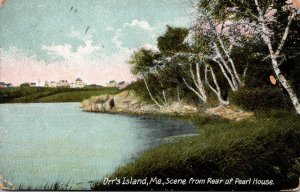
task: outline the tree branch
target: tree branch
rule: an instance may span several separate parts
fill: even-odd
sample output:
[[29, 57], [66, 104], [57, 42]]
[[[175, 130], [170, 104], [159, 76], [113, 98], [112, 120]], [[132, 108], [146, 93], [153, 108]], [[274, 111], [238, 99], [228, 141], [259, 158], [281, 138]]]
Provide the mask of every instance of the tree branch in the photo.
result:
[[275, 54], [277, 57], [280, 53], [284, 45], [289, 33], [290, 26], [292, 22], [292, 21], [295, 17], [296, 16], [296, 12], [294, 11], [290, 17], [289, 16], [287, 27], [286, 25], [285, 31], [282, 37], [279, 45], [275, 53]]

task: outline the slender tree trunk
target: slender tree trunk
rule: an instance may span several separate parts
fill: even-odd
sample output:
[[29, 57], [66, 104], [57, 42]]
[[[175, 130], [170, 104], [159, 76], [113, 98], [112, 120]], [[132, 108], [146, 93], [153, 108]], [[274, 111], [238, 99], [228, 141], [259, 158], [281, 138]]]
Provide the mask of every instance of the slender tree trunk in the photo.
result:
[[176, 87], [177, 97], [177, 101], [180, 102], [181, 102], [181, 100], [179, 90], [179, 86]]
[[289, 20], [284, 33], [281, 39], [281, 41], [275, 53], [274, 50], [272, 46], [271, 39], [269, 35], [270, 34], [266, 25], [265, 22], [264, 14], [259, 5], [258, 0], [254, 0], [259, 16], [258, 16], [260, 24], [262, 28], [261, 36], [268, 47], [271, 58], [272, 64], [273, 69], [279, 81], [288, 93], [289, 96], [298, 115], [299, 113], [300, 115], [300, 105], [299, 100], [294, 90], [291, 85], [284, 76], [280, 70], [278, 60], [277, 60], [280, 53], [288, 36], [289, 30], [290, 25], [292, 21], [296, 14], [297, 13], [293, 13], [289, 18]]
[[143, 78], [144, 82], [149, 95], [151, 99], [158, 107], [162, 107], [163, 106], [159, 104], [153, 96], [150, 90], [147, 82], [144, 76]]
[[189, 89], [196, 94], [201, 101], [205, 103], [207, 103], [207, 98], [206, 91], [205, 91], [203, 83], [201, 79], [200, 72], [200, 66], [198, 62], [196, 65], [197, 80], [193, 71], [192, 64], [190, 64], [190, 74], [193, 81], [194, 87], [195, 85], [196, 89], [191, 86], [185, 79], [184, 77], [183, 79], [184, 83], [187, 87]]
[[231, 90], [235, 92], [236, 90], [237, 92], [237, 89], [234, 85], [234, 84], [227, 74], [227, 73], [224, 68], [222, 64], [223, 63], [221, 63], [217, 60], [215, 59], [211, 59], [218, 64], [223, 74], [227, 80], [228, 84], [229, 83]]
[[163, 102], [165, 106], [166, 106], [168, 102], [167, 103], [166, 92], [164, 89], [162, 92], [163, 96], [164, 102]]
[[241, 80], [239, 75], [237, 71], [234, 63], [232, 59], [229, 54], [229, 53], [225, 47], [224, 43], [219, 33], [217, 32], [216, 31], [217, 35], [217, 38], [220, 44], [222, 49], [226, 56], [228, 60], [231, 65], [231, 68], [234, 74], [234, 77], [238, 83], [239, 87], [244, 85], [244, 84]]
[[[211, 29], [212, 30], [213, 30], [216, 35], [216, 38], [219, 43], [219, 46], [214, 39], [212, 39], [213, 46], [215, 50], [217, 55], [220, 59], [221, 60], [223, 65], [229, 74], [230, 74], [231, 80], [234, 86], [235, 87], [233, 91], [237, 90], [241, 87], [244, 86], [244, 82], [242, 80], [241, 82], [240, 76], [237, 71], [235, 65], [235, 64], [230, 55], [229, 50], [225, 47], [224, 42], [219, 31], [217, 30], [215, 25], [213, 24], [212, 19], [207, 16], [206, 16]], [[231, 66], [229, 66], [228, 62], [229, 62]], [[223, 28], [222, 30], [221, 28], [221, 34], [222, 32]], [[223, 54], [224, 52], [225, 56]], [[226, 57], [227, 59], [227, 60], [225, 59]], [[222, 50], [223, 52], [220, 51]]]
[[[239, 89], [240, 85], [234, 73], [222, 55], [220, 50], [217, 44], [214, 41], [213, 45], [214, 43], [214, 48], [218, 57], [219, 59], [220, 57], [220, 59], [222, 63], [221, 63], [229, 74], [231, 78], [231, 81], [233, 85], [234, 89], [233, 91], [237, 91]], [[222, 68], [221, 69], [223, 72]]]
[[201, 78], [200, 73], [200, 65], [198, 61], [196, 64], [196, 70], [197, 82], [198, 86], [197, 87], [199, 91], [199, 92], [202, 96], [206, 103], [207, 101], [207, 97], [204, 85]]
[[[207, 64], [205, 67], [205, 81], [209, 88], [215, 93], [218, 98], [220, 104], [223, 105], [228, 105], [229, 103], [230, 102], [226, 101], [222, 98], [220, 86], [219, 85], [217, 79], [213, 70], [211, 66]], [[215, 86], [216, 88], [213, 87], [210, 83], [208, 77], [208, 73], [209, 71], [211, 75]]]

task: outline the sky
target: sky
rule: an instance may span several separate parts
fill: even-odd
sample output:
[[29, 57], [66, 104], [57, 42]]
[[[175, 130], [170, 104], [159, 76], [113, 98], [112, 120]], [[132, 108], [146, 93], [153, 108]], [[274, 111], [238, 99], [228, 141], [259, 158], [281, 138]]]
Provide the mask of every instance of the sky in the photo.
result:
[[156, 49], [156, 39], [166, 31], [166, 25], [185, 27], [189, 27], [192, 20], [192, 6], [189, 0], [86, 0], [7, 0], [0, 10], [0, 81], [11, 83], [15, 86], [25, 82], [50, 81], [56, 81], [65, 79], [71, 82], [80, 77], [84, 82], [105, 85], [109, 80], [124, 81], [132, 81], [136, 77], [132, 76], [128, 62], [133, 51], [140, 47], [145, 47]]

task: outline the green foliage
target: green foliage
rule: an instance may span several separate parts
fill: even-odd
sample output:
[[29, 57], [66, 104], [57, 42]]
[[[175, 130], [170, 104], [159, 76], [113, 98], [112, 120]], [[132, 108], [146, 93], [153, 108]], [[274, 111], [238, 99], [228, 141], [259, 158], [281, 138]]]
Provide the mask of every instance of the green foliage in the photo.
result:
[[230, 100], [231, 104], [236, 105], [246, 110], [251, 110], [249, 111], [258, 110], [262, 110], [283, 109], [292, 109], [292, 105], [290, 100], [288, 96], [279, 88], [273, 87], [266, 87], [262, 88], [243, 88], [238, 91], [234, 93], [231, 93]]
[[28, 83], [24, 83], [19, 86], [21, 87], [30, 87], [30, 84]]
[[[300, 61], [300, 56], [297, 57], [292, 59], [289, 59], [283, 63], [281, 67], [283, 72], [285, 73], [288, 78], [288, 80], [292, 83], [293, 87], [296, 91], [298, 95], [299, 98], [300, 96]], [[299, 52], [300, 54], [300, 51]]]
[[151, 103], [152, 102], [150, 97], [146, 89], [145, 84], [143, 81], [144, 80], [138, 80], [132, 83], [128, 86], [127, 85], [126, 90], [130, 90], [134, 91], [137, 96], [138, 96], [140, 100], [141, 98], [141, 101], [143, 101], [147, 103]]
[[132, 72], [133, 74], [138, 75], [145, 75], [148, 73], [149, 73], [150, 68], [155, 66], [154, 62], [155, 58], [159, 57], [158, 53], [147, 49], [141, 48], [132, 55], [130, 60], [129, 63], [133, 65]]
[[206, 118], [202, 116], [198, 116], [196, 122], [199, 126], [199, 136], [178, 139], [177, 142], [166, 144], [144, 153], [134, 162], [119, 168], [115, 173], [111, 175], [111, 178], [120, 177], [131, 177], [135, 178], [156, 177], [163, 179], [170, 178], [201, 178], [219, 178], [224, 179], [235, 178], [246, 179], [253, 178], [274, 180], [274, 185], [198, 185], [177, 185], [123, 186], [117, 185], [104, 186], [99, 182], [95, 182], [92, 186], [92, 190], [148, 190], [152, 189], [161, 190], [206, 190], [277, 190], [293, 188], [297, 186], [300, 173], [299, 165], [300, 149], [300, 119], [297, 117], [286, 115], [279, 118], [263, 118], [253, 121], [231, 122]]
[[185, 28], [173, 27], [167, 25], [167, 29], [164, 35], [158, 37], [157, 41], [158, 43], [158, 47], [161, 52], [165, 54], [171, 53], [172, 54], [178, 52], [186, 52], [190, 50], [190, 48], [182, 42], [184, 42], [184, 40], [188, 34], [188, 29]]

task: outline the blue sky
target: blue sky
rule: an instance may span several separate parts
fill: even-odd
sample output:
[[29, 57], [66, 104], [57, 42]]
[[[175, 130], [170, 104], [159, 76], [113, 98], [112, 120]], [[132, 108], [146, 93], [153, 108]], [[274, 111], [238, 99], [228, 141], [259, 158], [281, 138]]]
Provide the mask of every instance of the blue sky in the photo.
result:
[[86, 1], [78, 0], [9, 0], [0, 11], [0, 80], [16, 84], [27, 81], [66, 79], [70, 81], [77, 77], [81, 77], [89, 83], [105, 84], [108, 80], [115, 79], [119, 81], [132, 79], [127, 62], [134, 49], [143, 46], [155, 48], [157, 37], [165, 32], [166, 25], [190, 27], [192, 7], [189, 0], [90, 0]]

